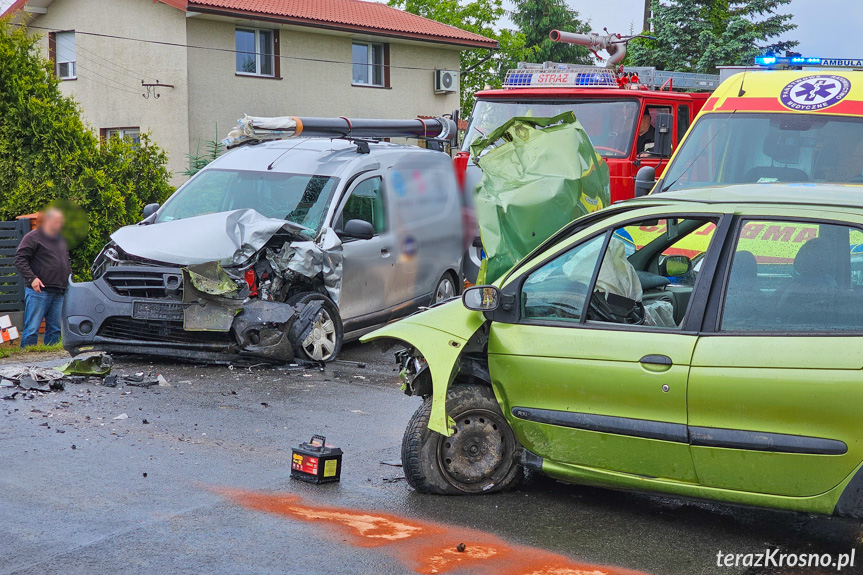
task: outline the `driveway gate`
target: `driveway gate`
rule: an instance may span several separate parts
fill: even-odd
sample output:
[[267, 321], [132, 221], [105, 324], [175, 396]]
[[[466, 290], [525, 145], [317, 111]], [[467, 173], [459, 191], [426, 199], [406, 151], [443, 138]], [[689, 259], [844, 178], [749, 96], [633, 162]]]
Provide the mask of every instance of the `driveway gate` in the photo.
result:
[[0, 316], [5, 312], [24, 310], [24, 283], [14, 266], [14, 259], [17, 247], [25, 234], [30, 231], [31, 223], [29, 219], [22, 219], [15, 221], [0, 221]]

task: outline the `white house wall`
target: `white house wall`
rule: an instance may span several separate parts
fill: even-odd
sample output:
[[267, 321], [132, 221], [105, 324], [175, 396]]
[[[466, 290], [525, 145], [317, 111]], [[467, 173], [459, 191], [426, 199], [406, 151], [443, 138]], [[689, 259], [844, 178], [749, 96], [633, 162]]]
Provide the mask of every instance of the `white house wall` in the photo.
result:
[[[76, 30], [77, 79], [61, 82], [61, 91], [79, 101], [85, 120], [94, 129], [137, 127], [152, 134], [153, 140], [167, 152], [175, 186], [185, 182], [186, 154], [205, 149], [206, 140], [221, 139], [243, 114], [402, 118], [449, 113], [459, 105], [458, 94], [434, 94], [433, 69], [459, 69], [458, 49], [429, 42], [410, 42], [365, 36], [360, 40], [390, 42], [390, 88], [352, 87], [351, 36], [309, 28], [283, 26], [280, 31], [281, 79], [236, 76], [234, 31], [237, 24], [255, 28], [255, 22], [246, 20], [209, 19], [202, 15], [187, 15], [181, 10], [150, 0], [54, 0], [46, 14], [36, 17], [32, 25], [57, 30]], [[160, 98], [143, 98], [142, 78], [175, 86], [159, 89]], [[91, 32], [150, 41], [145, 42], [85, 35], [79, 32]], [[32, 29], [33, 34], [43, 34], [42, 46], [48, 54], [47, 30]], [[279, 25], [259, 23], [261, 28], [275, 28]], [[309, 61], [302, 58], [340, 62], [333, 63]], [[191, 48], [196, 45], [213, 49]], [[177, 44], [171, 46], [152, 42]]]
[[[85, 35], [76, 33], [77, 80], [61, 81], [61, 91], [79, 102], [86, 122], [94, 129], [136, 127], [151, 132], [154, 140], [168, 152], [168, 167], [175, 175], [173, 183], [178, 184], [186, 179], [178, 174], [185, 169], [189, 138], [188, 120], [187, 52], [186, 48]], [[186, 19], [184, 13], [174, 8], [147, 0], [54, 0], [45, 15], [38, 16], [32, 25], [51, 29], [83, 31], [155, 41], [186, 44]], [[141, 79], [175, 85], [173, 89], [167, 88], [160, 89], [160, 98], [142, 98]], [[33, 33], [44, 35], [40, 41], [48, 54], [48, 31], [33, 28]]]
[[[306, 31], [291, 27], [280, 30], [281, 79], [236, 76], [235, 53], [189, 48], [189, 90], [190, 145], [192, 149], [219, 134], [223, 137], [243, 114], [266, 116], [270, 115], [329, 116], [404, 118], [448, 113], [459, 106], [458, 94], [436, 95], [433, 89], [433, 68], [458, 70], [459, 66], [459, 51], [430, 43], [422, 45], [390, 41], [391, 88], [352, 87], [351, 37]], [[231, 50], [235, 48], [235, 23], [192, 17], [187, 20], [189, 45], [203, 45]], [[340, 64], [302, 60], [302, 58], [347, 62]], [[398, 66], [429, 68], [425, 70], [402, 69]], [[250, 26], [248, 21], [239, 21], [244, 28]]]

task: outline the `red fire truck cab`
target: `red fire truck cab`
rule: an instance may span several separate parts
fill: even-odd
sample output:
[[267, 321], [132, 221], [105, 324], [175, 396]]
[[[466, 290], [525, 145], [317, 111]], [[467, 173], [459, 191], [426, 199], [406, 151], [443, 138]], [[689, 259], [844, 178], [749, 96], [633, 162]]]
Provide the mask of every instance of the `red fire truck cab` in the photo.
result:
[[[655, 166], [657, 175], [661, 173], [669, 157], [652, 152], [652, 132], [643, 141], [639, 150], [639, 131], [644, 114], [649, 114], [652, 127], [656, 127], [658, 113], [671, 114], [671, 144], [675, 148], [713, 89], [719, 83], [718, 76], [657, 71], [651, 68], [625, 68], [621, 74], [602, 68], [547, 63], [541, 65], [525, 64], [507, 73], [503, 89], [478, 91], [474, 108], [467, 125], [461, 148], [462, 152], [469, 152], [472, 143], [512, 117], [524, 116], [549, 117], [571, 110], [585, 129], [598, 153], [605, 159], [609, 167], [612, 202], [633, 197], [635, 174], [641, 166]], [[472, 190], [481, 175], [472, 163], [467, 167], [466, 190]], [[700, 92], [680, 92], [673, 88], [709, 90]]]

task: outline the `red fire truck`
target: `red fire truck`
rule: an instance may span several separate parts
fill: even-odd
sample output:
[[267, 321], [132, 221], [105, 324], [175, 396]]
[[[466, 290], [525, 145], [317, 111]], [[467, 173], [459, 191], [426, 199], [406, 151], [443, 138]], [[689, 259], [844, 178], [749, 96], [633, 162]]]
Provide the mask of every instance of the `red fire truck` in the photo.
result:
[[[552, 31], [550, 37], [555, 41], [584, 45], [594, 51], [605, 50], [610, 54], [605, 67], [550, 63], [536, 64], [523, 63], [506, 74], [503, 89], [478, 91], [461, 147], [461, 164], [467, 169], [465, 190], [472, 190], [481, 174], [466, 158], [472, 142], [513, 117], [522, 116], [548, 117], [572, 110], [609, 166], [612, 202], [633, 197], [635, 174], [641, 166], [655, 166], [659, 175], [671, 152], [654, 146], [660, 140], [653, 135], [663, 131], [672, 149], [676, 147], [711, 92], [719, 83], [719, 75], [671, 72], [639, 67], [616, 68], [625, 55], [627, 38], [617, 34], [580, 34]], [[650, 133], [639, 150], [639, 132], [645, 113], [651, 117]]]

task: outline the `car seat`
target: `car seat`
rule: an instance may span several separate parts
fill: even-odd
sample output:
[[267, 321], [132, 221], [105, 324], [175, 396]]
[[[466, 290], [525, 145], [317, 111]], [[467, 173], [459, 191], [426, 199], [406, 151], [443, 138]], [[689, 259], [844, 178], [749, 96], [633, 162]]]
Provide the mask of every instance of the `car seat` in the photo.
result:
[[773, 130], [765, 138], [763, 145], [763, 153], [774, 162], [786, 165], [782, 166], [756, 166], [750, 169], [744, 174], [743, 183], [766, 181], [791, 182], [804, 182], [809, 181], [809, 176], [803, 169], [788, 167], [787, 164], [797, 164], [800, 160], [800, 137], [796, 132]]
[[762, 308], [761, 303], [761, 293], [757, 284], [757, 269], [758, 265], [755, 257], [751, 252], [743, 250], [735, 253], [730, 274], [724, 307], [722, 323], [722, 330], [741, 328], [752, 322]]
[[805, 243], [798, 252], [793, 263], [794, 276], [774, 292], [774, 300], [777, 307], [779, 319], [782, 323], [815, 325], [823, 323], [824, 314], [833, 309], [834, 299], [840, 291], [837, 275], [842, 268], [840, 259], [843, 255], [841, 251], [837, 251], [832, 243], [822, 238], [814, 238]]

